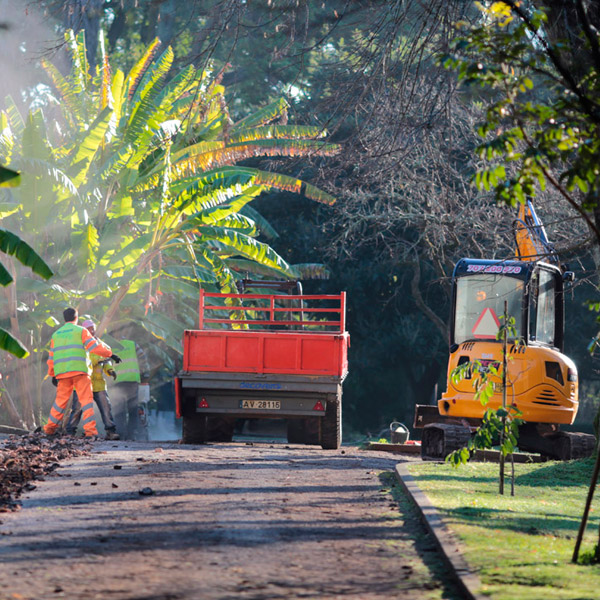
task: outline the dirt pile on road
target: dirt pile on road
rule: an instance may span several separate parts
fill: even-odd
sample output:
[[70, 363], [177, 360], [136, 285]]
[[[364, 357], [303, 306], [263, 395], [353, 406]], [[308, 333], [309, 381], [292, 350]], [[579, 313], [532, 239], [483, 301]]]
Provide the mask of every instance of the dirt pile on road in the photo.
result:
[[61, 437], [49, 438], [40, 432], [19, 436], [13, 435], [0, 445], [0, 512], [16, 510], [21, 506], [18, 500], [23, 491], [30, 491], [36, 487], [31, 481], [43, 479], [43, 476], [57, 468], [60, 461], [76, 456], [87, 454], [91, 444], [85, 440], [68, 437]]

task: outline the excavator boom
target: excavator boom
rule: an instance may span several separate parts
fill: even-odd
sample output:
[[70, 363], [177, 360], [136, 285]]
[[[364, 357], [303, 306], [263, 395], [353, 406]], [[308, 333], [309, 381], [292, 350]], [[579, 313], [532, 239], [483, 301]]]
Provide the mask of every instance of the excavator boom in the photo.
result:
[[557, 252], [549, 241], [543, 225], [536, 213], [531, 200], [528, 200], [520, 206], [517, 217], [513, 224], [516, 244], [516, 259], [520, 261], [529, 262], [543, 261], [559, 265], [559, 260]]

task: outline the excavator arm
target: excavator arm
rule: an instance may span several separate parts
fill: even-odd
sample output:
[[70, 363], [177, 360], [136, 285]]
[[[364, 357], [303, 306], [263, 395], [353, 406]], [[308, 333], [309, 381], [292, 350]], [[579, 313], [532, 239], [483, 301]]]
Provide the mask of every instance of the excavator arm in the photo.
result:
[[536, 213], [531, 200], [528, 200], [520, 206], [514, 225], [514, 230], [516, 245], [516, 259], [522, 261], [543, 261], [559, 265], [559, 260], [557, 252], [549, 241], [543, 225]]

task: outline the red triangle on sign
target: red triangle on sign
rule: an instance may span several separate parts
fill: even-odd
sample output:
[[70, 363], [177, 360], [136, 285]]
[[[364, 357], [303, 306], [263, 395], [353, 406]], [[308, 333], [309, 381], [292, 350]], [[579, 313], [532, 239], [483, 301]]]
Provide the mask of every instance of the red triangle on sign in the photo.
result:
[[497, 332], [500, 327], [500, 322], [495, 312], [492, 308], [485, 308], [472, 329], [472, 333], [474, 337], [482, 339], [496, 339]]

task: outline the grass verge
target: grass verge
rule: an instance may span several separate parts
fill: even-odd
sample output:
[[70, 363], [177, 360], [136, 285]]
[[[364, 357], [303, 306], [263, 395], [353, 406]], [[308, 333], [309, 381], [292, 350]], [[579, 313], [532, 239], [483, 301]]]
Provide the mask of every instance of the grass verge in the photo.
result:
[[[455, 470], [448, 464], [428, 463], [413, 464], [408, 468], [418, 484], [442, 514], [444, 520], [460, 541], [466, 559], [479, 573], [482, 583], [481, 592], [496, 600], [591, 600], [600, 598], [600, 565], [572, 565], [571, 559], [594, 464], [592, 459], [560, 463], [554, 462], [526, 465], [516, 465], [515, 496], [511, 498], [509, 480], [504, 489], [509, 493], [501, 497], [498, 493], [498, 464], [470, 463]], [[598, 529], [600, 522], [600, 491], [597, 490], [582, 547], [582, 555], [590, 554], [598, 540]]]

